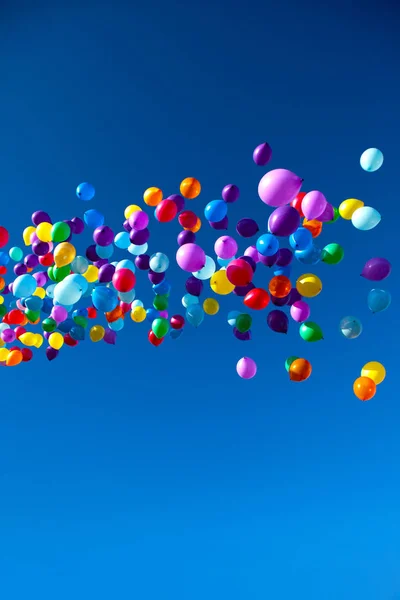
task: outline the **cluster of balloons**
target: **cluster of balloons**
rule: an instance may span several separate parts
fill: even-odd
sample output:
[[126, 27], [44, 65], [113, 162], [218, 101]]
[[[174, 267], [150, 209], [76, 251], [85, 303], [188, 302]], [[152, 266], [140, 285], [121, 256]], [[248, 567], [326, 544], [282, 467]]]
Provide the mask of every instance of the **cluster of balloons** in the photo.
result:
[[378, 385], [383, 382], [386, 376], [386, 371], [384, 366], [380, 362], [372, 361], [365, 364], [361, 371], [360, 377], [355, 380], [353, 386], [354, 393], [359, 400], [363, 401], [367, 401], [371, 399], [375, 396]]
[[[272, 307], [266, 317], [266, 324], [275, 334], [287, 334], [292, 323], [296, 325], [300, 337], [309, 344], [325, 338], [320, 325], [311, 319], [312, 300], [322, 292], [323, 284], [312, 268], [320, 263], [332, 266], [339, 264], [344, 258], [344, 248], [336, 242], [319, 245], [318, 239], [324, 229], [339, 219], [351, 220], [355, 228], [366, 231], [375, 227], [381, 219], [379, 212], [350, 197], [335, 208], [320, 191], [301, 192], [303, 179], [287, 169], [275, 169], [266, 173], [258, 183], [258, 193], [262, 202], [273, 210], [269, 216], [266, 230], [262, 231], [254, 219], [242, 218], [235, 225], [236, 236], [225, 233], [229, 226], [228, 208], [241, 197], [239, 188], [233, 184], [225, 185], [219, 198], [206, 203], [202, 218], [185, 203], [201, 195], [201, 183], [190, 176], [180, 183], [179, 193], [164, 197], [162, 190], [156, 187], [145, 189], [142, 202], [153, 211], [154, 219], [161, 223], [177, 221], [180, 227], [174, 261], [163, 252], [149, 252], [151, 215], [139, 205], [129, 205], [124, 212], [124, 221], [120, 231], [115, 232], [106, 224], [104, 215], [96, 209], [87, 209], [83, 216], [54, 222], [45, 211], [36, 211], [22, 234], [25, 250], [16, 246], [0, 253], [0, 365], [14, 366], [32, 359], [32, 349], [46, 345], [47, 359], [54, 360], [64, 345], [73, 347], [85, 340], [114, 344], [128, 317], [135, 323], [149, 322], [148, 341], [157, 347], [167, 338], [178, 339], [187, 323], [194, 327], [200, 326], [206, 316], [216, 315], [221, 308], [217, 297], [235, 294], [242, 303], [242, 309], [229, 313], [228, 320], [235, 338], [244, 342], [252, 339], [253, 313]], [[174, 262], [186, 275], [185, 292], [182, 298], [183, 314], [169, 314], [172, 287], [166, 275]], [[311, 376], [312, 366], [306, 359], [292, 356], [286, 360], [286, 369], [292, 382], [305, 381]], [[372, 258], [365, 265], [361, 275], [371, 281], [382, 281], [390, 274], [391, 266], [385, 258]], [[196, 238], [202, 227], [202, 219], [213, 229], [220, 232], [214, 244], [213, 255], [207, 254]], [[154, 294], [152, 305], [147, 307], [136, 295], [136, 281], [141, 271], [146, 273]], [[390, 305], [390, 294], [382, 290], [372, 289], [367, 298], [372, 313], [384, 310]], [[356, 318], [346, 317], [340, 324], [341, 334], [350, 339], [358, 338], [363, 328]], [[251, 379], [257, 374], [257, 364], [246, 355], [238, 361], [236, 371], [242, 379]], [[272, 149], [264, 142], [253, 151], [255, 165], [264, 166], [272, 159]], [[86, 203], [95, 197], [95, 188], [85, 181], [76, 188], [76, 196]], [[256, 269], [270, 268], [273, 274], [262, 288], [254, 282]], [[86, 230], [91, 232], [92, 242], [80, 255], [77, 248], [78, 237]], [[0, 249], [9, 243], [9, 235], [5, 228], [0, 226]], [[295, 261], [302, 266], [303, 273], [292, 282], [291, 272]], [[9, 271], [11, 262], [14, 279], [7, 283], [4, 277]], [[129, 257], [114, 259], [114, 253], [127, 252]], [[211, 294], [199, 301], [207, 285]], [[370, 156], [368, 164], [377, 166], [377, 159]], [[239, 245], [244, 239], [246, 248], [241, 253]]]

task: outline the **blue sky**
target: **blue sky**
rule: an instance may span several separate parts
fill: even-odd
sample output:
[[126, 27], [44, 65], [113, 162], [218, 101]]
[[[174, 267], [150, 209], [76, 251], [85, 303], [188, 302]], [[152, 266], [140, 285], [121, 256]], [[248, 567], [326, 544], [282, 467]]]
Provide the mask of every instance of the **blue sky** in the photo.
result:
[[[118, 232], [126, 205], [140, 201], [145, 188], [155, 185], [172, 195], [186, 175], [201, 180], [203, 194], [189, 206], [201, 214], [207, 201], [218, 198], [225, 183], [238, 184], [242, 199], [229, 210], [231, 225], [244, 216], [255, 218], [265, 230], [270, 211], [257, 197], [257, 183], [265, 171], [252, 163], [252, 148], [266, 139], [273, 148], [272, 168], [287, 167], [305, 178], [304, 189], [321, 189], [333, 205], [354, 196], [382, 212], [382, 222], [374, 231], [361, 233], [344, 220], [325, 228], [321, 241], [342, 243], [346, 259], [338, 266], [319, 265], [316, 269], [324, 284], [323, 294], [311, 301], [313, 319], [324, 328], [324, 342], [306, 345], [292, 322], [287, 337], [271, 333], [264, 314], [256, 317], [250, 344], [234, 340], [225, 314], [241, 304], [234, 296], [221, 300], [221, 313], [156, 350], [147, 343], [147, 325], [128, 324], [115, 347], [85, 343], [74, 349], [66, 348], [55, 362], [48, 363], [43, 352], [19, 369], [1, 369], [0, 436], [0, 593], [5, 599], [124, 598], [191, 600], [227, 597], [232, 599], [383, 600], [400, 597], [399, 554], [399, 465], [397, 348], [395, 319], [398, 294], [398, 223], [395, 209], [398, 193], [398, 94], [396, 20], [368, 1], [357, 14], [345, 2], [315, 7], [306, 2], [255, 2], [245, 9], [240, 3], [189, 3], [186, 7], [158, 2], [126, 3], [111, 3], [24, 3], [18, 9], [3, 3], [0, 22], [1, 80], [1, 220], [17, 245], [33, 210], [44, 209], [56, 220], [80, 215], [87, 207], [75, 197], [76, 184], [91, 180], [98, 192], [90, 206], [105, 212], [108, 224]], [[390, 311], [371, 316], [365, 300], [371, 285], [359, 276], [365, 261], [374, 256], [389, 257], [394, 269], [385, 286], [394, 297]], [[372, 402], [362, 404], [353, 396], [352, 385], [365, 361], [380, 360], [389, 373]], [[152, 221], [152, 250], [175, 255], [178, 224], [162, 225]], [[312, 379], [301, 385], [289, 383], [283, 363], [289, 355], [305, 356], [313, 363]], [[372, 145], [382, 149], [386, 161], [379, 172], [367, 175], [358, 165], [361, 152]], [[365, 329], [358, 340], [346, 341], [337, 330], [340, 319], [348, 314], [360, 317]], [[236, 361], [247, 353], [260, 367], [254, 381], [241, 381], [235, 373]], [[177, 313], [184, 290], [184, 275], [175, 268], [170, 276]], [[210, 252], [217, 233], [204, 226], [198, 240]], [[138, 297], [151, 299], [145, 276], [138, 281]], [[269, 273], [258, 270], [257, 277], [266, 284]]]

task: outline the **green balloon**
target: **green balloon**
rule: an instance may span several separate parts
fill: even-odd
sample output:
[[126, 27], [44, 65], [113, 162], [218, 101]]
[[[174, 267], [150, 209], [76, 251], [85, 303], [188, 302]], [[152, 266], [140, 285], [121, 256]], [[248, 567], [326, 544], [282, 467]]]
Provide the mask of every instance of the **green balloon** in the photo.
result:
[[156, 295], [153, 301], [153, 307], [157, 310], [162, 311], [167, 309], [168, 305], [168, 299], [166, 295]]
[[331, 224], [337, 221], [340, 216], [340, 214], [338, 208], [334, 207], [333, 207], [334, 213], [334, 218], [331, 220], [326, 222], [327, 224]]
[[252, 317], [245, 313], [243, 313], [237, 316], [235, 326], [239, 332], [244, 333], [250, 330], [252, 323]]
[[299, 358], [296, 356], [291, 356], [287, 358], [285, 362], [285, 368], [288, 373], [290, 368], [290, 367], [293, 362]]
[[51, 231], [51, 235], [52, 241], [57, 243], [66, 241], [69, 237], [71, 233], [70, 227], [67, 223], [63, 222], [58, 222], [53, 225]]
[[86, 328], [88, 324], [88, 320], [83, 316], [79, 316], [81, 315], [74, 317], [73, 316], [73, 321], [78, 325], [84, 327], [82, 328]]
[[39, 319], [40, 315], [40, 311], [33, 311], [29, 309], [26, 309], [24, 313], [29, 321], [32, 323], [36, 322]]
[[333, 265], [337, 264], [341, 262], [344, 256], [344, 251], [341, 245], [335, 243], [331, 243], [324, 247], [322, 251], [322, 261], [328, 264]]
[[53, 267], [53, 275], [54, 279], [53, 280], [58, 283], [64, 280], [71, 272], [70, 265], [65, 265], [67, 266], [59, 267]]
[[323, 334], [322, 330], [319, 325], [310, 321], [302, 323], [299, 330], [300, 335], [302, 339], [308, 342], [315, 342], [323, 339]]
[[168, 333], [169, 329], [169, 323], [167, 319], [161, 317], [156, 319], [152, 322], [152, 330], [155, 336], [159, 339], [163, 338]]
[[23, 256], [23, 250], [18, 247], [14, 247], [9, 250], [9, 255], [12, 260], [16, 262], [18, 262], [22, 260]]
[[1, 306], [0, 304], [0, 318], [4, 317], [4, 316], [7, 312], [7, 310], [3, 303]]
[[57, 327], [57, 323], [54, 319], [50, 318], [45, 318], [42, 323], [42, 327], [44, 331], [49, 333], [54, 332]]

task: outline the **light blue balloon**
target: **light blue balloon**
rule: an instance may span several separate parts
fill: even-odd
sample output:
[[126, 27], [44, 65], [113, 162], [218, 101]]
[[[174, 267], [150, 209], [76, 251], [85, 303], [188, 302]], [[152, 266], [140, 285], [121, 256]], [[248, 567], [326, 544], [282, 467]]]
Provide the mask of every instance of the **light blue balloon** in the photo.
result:
[[128, 292], [123, 292], [119, 293], [120, 300], [125, 303], [130, 303], [134, 300], [135, 296], [135, 291], [134, 289]]
[[0, 333], [9, 329], [10, 329], [12, 328], [8, 325], [4, 323], [0, 323]]
[[95, 195], [95, 189], [93, 185], [87, 182], [82, 182], [84, 183], [79, 184], [76, 189], [76, 194], [78, 198], [84, 201], [88, 201], [92, 200]]
[[185, 294], [182, 298], [182, 305], [186, 308], [193, 305], [199, 304], [199, 298], [190, 294]]
[[54, 306], [63, 306], [67, 311], [68, 312], [72, 312], [70, 311], [74, 308], [73, 305], [66, 305], [56, 300], [54, 300]]
[[378, 225], [381, 220], [381, 216], [379, 212], [375, 209], [368, 206], [363, 207], [359, 208], [353, 213], [351, 220], [355, 228], [361, 231], [366, 231], [370, 230], [374, 228]]
[[176, 330], [171, 328], [169, 331], [169, 334], [172, 339], [178, 339], [183, 332], [183, 329]]
[[289, 236], [289, 243], [293, 250], [306, 250], [312, 245], [313, 241], [312, 233], [307, 229], [303, 227], [299, 227], [293, 234]]
[[363, 152], [360, 158], [360, 164], [363, 169], [368, 172], [374, 172], [378, 170], [382, 166], [384, 159], [383, 153], [379, 149], [375, 148], [369, 148]]
[[351, 316], [347, 316], [342, 319], [339, 326], [341, 331], [342, 335], [348, 339], [355, 339], [359, 337], [362, 332], [363, 328], [360, 320], [356, 318]]
[[[192, 275], [198, 279], [203, 280], [205, 280], [210, 279], [215, 272], [216, 268], [215, 262], [210, 256], [206, 256], [206, 262], [203, 268], [197, 271], [192, 273]], [[229, 259], [232, 260], [234, 259]]]
[[46, 289], [46, 296], [51, 299], [55, 298], [54, 297], [54, 291], [57, 284], [50, 284]]
[[113, 244], [111, 244], [107, 246], [102, 246], [96, 245], [96, 252], [100, 259], [109, 259], [112, 255], [114, 252], [114, 248]]
[[131, 244], [128, 248], [128, 252], [133, 255], [138, 256], [147, 252], [148, 248], [148, 244], [146, 242], [145, 244], [139, 245]]
[[103, 286], [97, 286], [92, 293], [92, 301], [95, 308], [100, 311], [105, 313], [110, 312], [118, 305], [118, 296], [116, 292], [110, 288]]
[[368, 294], [368, 306], [372, 313], [376, 313], [381, 312], [385, 310], [390, 306], [391, 302], [391, 295], [388, 291], [379, 289], [372, 289]]
[[37, 288], [37, 284], [36, 280], [32, 275], [28, 274], [24, 274], [19, 276], [14, 280], [12, 289], [14, 297], [19, 298], [32, 296]]
[[68, 275], [64, 280], [57, 284], [54, 290], [54, 299], [62, 305], [65, 306], [70, 306], [75, 304], [79, 301], [82, 296], [82, 290], [78, 282], [69, 279], [74, 276]]
[[158, 252], [151, 256], [149, 264], [151, 270], [156, 273], [164, 273], [168, 269], [169, 265], [169, 259], [164, 253]]
[[86, 290], [83, 294], [83, 297], [91, 297], [93, 291], [98, 284], [98, 282], [94, 282], [92, 283], [88, 283], [88, 286]]
[[12, 247], [9, 251], [9, 255], [12, 260], [16, 262], [17, 262], [21, 261], [24, 255], [24, 254], [21, 248], [17, 247]]
[[84, 220], [86, 224], [89, 228], [94, 229], [103, 225], [105, 221], [104, 215], [97, 210], [95, 209], [90, 209], [84, 213]]
[[158, 311], [154, 308], [152, 307], [146, 310], [146, 319], [151, 323], [160, 316]]
[[193, 304], [188, 307], [186, 311], [186, 319], [192, 326], [197, 327], [203, 322], [205, 313], [201, 305], [199, 304]]
[[144, 307], [144, 305], [142, 301], [138, 299], [133, 301], [131, 306], [132, 310], [137, 307]]
[[125, 231], [117, 233], [114, 239], [114, 243], [117, 248], [125, 250], [128, 249], [131, 243], [130, 242], [129, 233]]
[[68, 276], [68, 280], [72, 282], [73, 280], [80, 288], [83, 295], [87, 290], [89, 286], [89, 283], [81, 274], [75, 273]]
[[279, 267], [275, 268], [273, 271], [274, 276], [284, 276], [289, 278], [291, 273], [291, 266], [287, 265], [289, 266]]
[[222, 200], [213, 200], [206, 205], [204, 212], [205, 218], [209, 221], [217, 223], [223, 220], [227, 214], [228, 210], [228, 207], [226, 202]]
[[121, 318], [117, 320], [110, 323], [109, 323], [108, 327], [112, 330], [116, 332], [121, 331], [124, 327], [124, 319], [121, 319]]
[[75, 258], [72, 262], [71, 265], [72, 270], [77, 274], [83, 274], [87, 271], [89, 264], [88, 260], [85, 257], [77, 255]]
[[136, 272], [136, 268], [134, 262], [128, 259], [124, 259], [120, 261], [115, 265], [116, 270], [123, 269], [127, 269], [134, 273]]
[[224, 259], [220, 257], [217, 257], [217, 261], [220, 266], [223, 267], [227, 267], [231, 261], [235, 259], [237, 257], [235, 256], [233, 257], [228, 259]]
[[268, 256], [272, 256], [278, 252], [279, 248], [279, 242], [277, 238], [271, 233], [261, 235], [257, 240], [256, 245], [257, 250], [261, 255], [266, 257]]
[[295, 258], [302, 264], [307, 265], [314, 265], [321, 262], [322, 250], [312, 245], [305, 250], [296, 250], [294, 253]]
[[231, 327], [233, 327], [236, 325], [236, 321], [237, 317], [241, 314], [239, 311], [230, 311], [228, 314], [228, 322]]

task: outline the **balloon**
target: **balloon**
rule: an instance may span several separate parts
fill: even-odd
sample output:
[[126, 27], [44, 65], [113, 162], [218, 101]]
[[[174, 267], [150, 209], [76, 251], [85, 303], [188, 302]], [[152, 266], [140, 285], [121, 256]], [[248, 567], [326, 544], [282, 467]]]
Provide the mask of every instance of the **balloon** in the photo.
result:
[[178, 245], [181, 246], [188, 243], [195, 243], [196, 236], [195, 235], [192, 231], [187, 230], [179, 232], [178, 237], [177, 236]]
[[391, 264], [387, 259], [383, 258], [372, 258], [366, 262], [362, 271], [361, 276], [371, 281], [382, 281], [390, 275], [391, 271]]
[[186, 318], [187, 320], [192, 326], [197, 327], [203, 322], [204, 318], [204, 311], [201, 305], [199, 304], [194, 304], [190, 306], [189, 306], [186, 311]]
[[296, 288], [300, 295], [305, 297], [310, 298], [317, 296], [322, 290], [322, 282], [317, 276], [313, 274], [308, 273], [302, 275], [297, 279], [296, 284]]
[[209, 225], [214, 229], [217, 230], [227, 230], [228, 228], [228, 218], [226, 215], [222, 220], [216, 223], [216, 222], [209, 221]]
[[236, 329], [241, 333], [244, 333], [250, 330], [252, 323], [252, 319], [250, 315], [243, 313], [237, 316], [235, 324]]
[[327, 204], [323, 212], [319, 215], [318, 220], [323, 223], [325, 222], [329, 222], [333, 220], [335, 215], [334, 208], [330, 203], [327, 203]]
[[289, 369], [289, 376], [291, 381], [299, 382], [307, 380], [310, 376], [312, 371], [312, 367], [309, 361], [301, 358], [298, 358], [291, 362]]
[[229, 282], [235, 286], [244, 286], [248, 285], [251, 281], [253, 277], [253, 270], [248, 262], [243, 259], [234, 259], [228, 264], [226, 271], [226, 275]]
[[283, 306], [287, 305], [290, 294], [286, 296], [281, 298], [280, 298], [273, 296], [271, 296], [271, 301], [274, 306], [282, 307]]
[[235, 327], [233, 329], [233, 333], [235, 337], [241, 341], [247, 341], [251, 340], [251, 331], [241, 332]]
[[372, 289], [368, 295], [368, 306], [372, 313], [381, 312], [385, 310], [390, 306], [391, 302], [391, 297], [390, 293], [384, 290], [376, 289]]
[[323, 333], [320, 327], [315, 322], [307, 321], [301, 324], [299, 332], [301, 337], [304, 341], [311, 342], [315, 342], [323, 339]]
[[[31, 238], [33, 233], [34, 235], [36, 230], [35, 227], [30, 226], [26, 228], [25, 228], [22, 235], [23, 235], [23, 240], [25, 245], [27, 246], [31, 245]], [[0, 248], [8, 243], [8, 234], [4, 228], [0, 227]], [[6, 240], [4, 244], [3, 245], [2, 240]]]
[[351, 219], [353, 224], [355, 228], [361, 231], [368, 231], [374, 228], [378, 225], [381, 220], [381, 216], [379, 212], [375, 209], [367, 206], [363, 206], [363, 207], [356, 209], [352, 215]]
[[305, 302], [300, 300], [293, 303], [290, 309], [290, 313], [293, 320], [299, 323], [305, 322], [309, 318], [311, 311], [309, 305]]
[[295, 256], [298, 261], [302, 264], [309, 265], [314, 265], [320, 262], [322, 255], [322, 250], [312, 245], [306, 249], [301, 251], [297, 250], [295, 252]]
[[291, 247], [295, 250], [305, 250], [309, 248], [312, 244], [312, 236], [311, 232], [307, 229], [303, 227], [299, 227], [289, 238], [289, 242]]
[[179, 248], [176, 255], [176, 259], [178, 264], [181, 269], [185, 271], [192, 272], [200, 270], [205, 266], [206, 262], [206, 256], [203, 249], [199, 246], [195, 244], [185, 244]]
[[324, 211], [327, 205], [327, 201], [325, 197], [321, 192], [317, 191], [312, 191], [307, 193], [304, 197], [302, 201], [302, 210], [304, 215], [308, 220], [317, 219]]
[[290, 203], [291, 206], [297, 210], [301, 218], [303, 218], [304, 214], [301, 207], [303, 198], [306, 196], [306, 192], [299, 192], [296, 196]]
[[203, 308], [204, 312], [208, 315], [216, 315], [219, 311], [219, 305], [218, 301], [212, 298], [208, 298], [204, 300], [203, 304]]
[[117, 306], [118, 302], [118, 298], [116, 292], [110, 288], [103, 286], [99, 286], [94, 289], [92, 293], [92, 301], [95, 308], [103, 313], [110, 312]]
[[182, 299], [182, 305], [186, 308], [194, 304], [198, 304], [200, 302], [199, 301], [198, 297], [189, 293], [188, 293], [184, 295]]
[[239, 220], [237, 224], [236, 229], [237, 233], [242, 237], [247, 238], [253, 237], [259, 230], [258, 224], [252, 219], [248, 218], [244, 218]]
[[33, 295], [37, 287], [37, 283], [35, 278], [29, 274], [25, 274], [18, 277], [14, 280], [12, 290], [14, 296], [18, 298], [27, 297]]
[[274, 276], [284, 276], [288, 278], [290, 277], [291, 270], [291, 266], [285, 266], [287, 267], [282, 267], [276, 268], [276, 266], [273, 270]]
[[131, 313], [131, 318], [134, 322], [139, 323], [143, 322], [146, 318], [146, 310], [141, 306], [138, 306], [134, 307]]
[[317, 220], [310, 220], [304, 219], [303, 222], [303, 227], [309, 230], [312, 235], [313, 239], [317, 237], [321, 234], [323, 225], [321, 221]]
[[146, 253], [148, 248], [148, 245], [149, 244], [145, 243], [140, 245], [132, 244], [129, 246], [128, 251], [131, 254], [138, 256], [142, 255]]
[[229, 236], [220, 236], [216, 241], [214, 245], [214, 250], [216, 254], [219, 258], [225, 259], [229, 259], [233, 257], [236, 253], [238, 249], [237, 243], [235, 239]]
[[363, 329], [361, 322], [357, 318], [350, 316], [342, 318], [339, 325], [342, 335], [348, 339], [354, 339], [358, 338], [361, 334]]
[[330, 220], [325, 222], [328, 224], [331, 224], [337, 221], [337, 220], [340, 216], [338, 208], [334, 207], [332, 207], [333, 209], [333, 218]]
[[235, 285], [230, 282], [227, 277], [226, 270], [222, 269], [215, 272], [212, 276], [210, 280], [210, 287], [216, 294], [221, 295], [227, 295], [231, 293], [234, 289]]
[[84, 220], [87, 226], [92, 229], [95, 229], [102, 226], [104, 223], [104, 216], [98, 210], [94, 209], [90, 209], [84, 213]]
[[155, 213], [156, 217], [160, 222], [164, 223], [172, 221], [176, 216], [178, 211], [176, 203], [172, 200], [164, 199], [157, 205]]
[[221, 221], [227, 214], [227, 210], [228, 210], [226, 202], [222, 200], [213, 200], [206, 205], [204, 212], [205, 217], [208, 221], [217, 222]]
[[234, 327], [236, 323], [236, 320], [240, 313], [239, 311], [230, 311], [228, 314], [228, 324], [232, 327]]
[[198, 279], [202, 280], [206, 280], [211, 278], [211, 277], [214, 273], [216, 269], [216, 266], [214, 261], [211, 257], [207, 256], [206, 257], [206, 261], [204, 267], [201, 269], [192, 273], [192, 275]]
[[98, 325], [94, 325], [90, 330], [90, 331], [89, 335], [92, 342], [97, 342], [101, 341], [104, 337], [105, 333], [105, 329], [102, 326]]
[[122, 269], [115, 270], [114, 274], [112, 278], [112, 282], [114, 286], [117, 291], [125, 293], [131, 291], [135, 287], [136, 281], [136, 277], [134, 273], [129, 269], [125, 268], [120, 268]]
[[382, 152], [376, 148], [369, 148], [363, 152], [360, 158], [360, 164], [363, 170], [367, 172], [374, 172], [378, 170], [382, 166], [384, 159]]
[[257, 366], [254, 360], [248, 357], [242, 357], [238, 362], [236, 368], [238, 374], [241, 378], [246, 379], [251, 379], [256, 375], [257, 371]]
[[280, 267], [285, 267], [291, 264], [293, 259], [293, 251], [287, 248], [282, 248], [278, 250], [277, 256], [275, 264]]
[[79, 199], [84, 201], [88, 201], [92, 200], [95, 195], [95, 188], [89, 183], [85, 182], [80, 184], [79, 184], [76, 189], [76, 194]]
[[287, 237], [294, 233], [298, 228], [300, 224], [300, 216], [297, 210], [291, 206], [280, 206], [273, 211], [268, 220], [268, 228], [271, 233], [277, 236]]
[[228, 184], [223, 188], [222, 192], [222, 196], [223, 200], [227, 203], [232, 203], [237, 201], [239, 197], [240, 193], [239, 189], [236, 185], [232, 184]]
[[279, 243], [277, 239], [273, 234], [268, 233], [262, 235], [257, 239], [256, 246], [257, 250], [259, 254], [265, 257], [271, 257], [277, 253], [279, 249]]
[[375, 361], [371, 361], [366, 363], [362, 369], [361, 374], [362, 377], [367, 377], [371, 379], [376, 385], [378, 385], [383, 382], [386, 376], [386, 370], [384, 366], [380, 363]]
[[167, 319], [161, 318], [156, 318], [152, 323], [152, 330], [155, 336], [159, 339], [161, 339], [165, 337], [169, 330], [169, 323]]
[[48, 243], [52, 241], [52, 227], [51, 223], [45, 222], [43, 222], [38, 225], [36, 229], [36, 235], [38, 239], [42, 242], [44, 242]]
[[324, 247], [322, 251], [321, 258], [322, 262], [332, 265], [338, 264], [342, 261], [344, 256], [344, 252], [343, 247], [336, 243], [331, 243]]
[[288, 373], [290, 368], [290, 367], [293, 362], [299, 358], [295, 356], [291, 356], [287, 358], [285, 362], [285, 368]]
[[287, 277], [283, 276], [275, 276], [270, 280], [269, 285], [269, 293], [273, 296], [277, 298], [283, 298], [287, 296], [290, 292], [291, 288], [291, 282]]
[[185, 210], [179, 215], [178, 219], [179, 223], [183, 228], [188, 229], [195, 227], [198, 218], [196, 214], [192, 211], [190, 210]]
[[364, 202], [363, 201], [351, 198], [346, 200], [341, 203], [338, 210], [341, 217], [346, 220], [351, 220], [352, 216], [356, 210], [364, 206]]
[[0, 226], [0, 248], [6, 246], [9, 240], [9, 234], [7, 230], [4, 227]]
[[107, 246], [113, 243], [114, 238], [114, 234], [112, 230], [108, 226], [104, 226], [104, 225], [96, 228], [93, 234], [93, 238], [96, 244], [100, 246]]
[[286, 334], [288, 332], [288, 328], [289, 324], [287, 315], [281, 310], [276, 309], [271, 311], [268, 315], [267, 320], [268, 325], [271, 330], [278, 333], [282, 333]]
[[55, 263], [57, 267], [62, 267], [71, 264], [74, 260], [76, 256], [76, 251], [75, 247], [71, 244], [67, 242], [62, 243], [58, 244], [54, 251], [54, 257]]
[[264, 289], [260, 288], [254, 288], [248, 292], [244, 298], [244, 302], [245, 306], [251, 309], [256, 310], [261, 310], [265, 309], [268, 305], [270, 299], [268, 293]]
[[179, 194], [175, 194], [168, 196], [167, 200], [172, 200], [175, 204], [177, 208], [177, 212], [179, 213], [180, 212], [184, 209], [185, 203], [185, 199]]
[[267, 205], [277, 207], [288, 204], [293, 200], [300, 190], [303, 180], [293, 173], [285, 169], [276, 169], [269, 172], [260, 180], [258, 188], [258, 193], [262, 201]]
[[185, 286], [188, 293], [194, 296], [200, 296], [201, 293], [203, 288], [203, 282], [199, 279], [193, 276], [190, 276], [186, 281]]
[[188, 177], [183, 180], [180, 185], [180, 192], [183, 197], [189, 199], [193, 199], [200, 195], [201, 190], [201, 186], [199, 181], [192, 177]]
[[244, 255], [250, 257], [256, 263], [260, 262], [259, 255], [259, 254], [256, 247], [254, 246], [250, 246], [245, 250]]
[[147, 189], [146, 189], [143, 195], [143, 199], [146, 205], [153, 207], [155, 207], [162, 201], [163, 197], [162, 191], [159, 188], [155, 187], [151, 187]]
[[71, 233], [71, 229], [67, 222], [57, 222], [52, 226], [51, 231], [51, 241], [56, 243], [61, 242], [65, 242], [70, 237]]
[[23, 258], [23, 252], [20, 248], [16, 247], [14, 247], [9, 250], [9, 255], [12, 260], [16, 262], [18, 262], [22, 260]]
[[176, 330], [177, 330], [181, 329], [184, 325], [185, 323], [185, 319], [180, 315], [173, 315], [170, 320], [171, 327]]
[[129, 233], [125, 231], [123, 232], [117, 233], [114, 239], [114, 243], [117, 248], [124, 250], [128, 249], [128, 248], [130, 244]]
[[376, 392], [376, 385], [373, 380], [368, 377], [361, 376], [354, 381], [353, 387], [353, 391], [357, 398], [363, 401], [367, 401], [371, 399], [375, 396]]
[[264, 166], [269, 163], [272, 157], [272, 150], [268, 143], [265, 142], [257, 146], [253, 152], [253, 160], [257, 166]]
[[48, 340], [50, 347], [56, 350], [59, 350], [64, 344], [64, 338], [62, 334], [57, 332], [52, 332], [54, 333], [51, 333]]
[[158, 253], [153, 254], [150, 259], [149, 264], [151, 270], [157, 273], [164, 273], [168, 269], [169, 265], [169, 260], [167, 256], [160, 252], [156, 252]]

